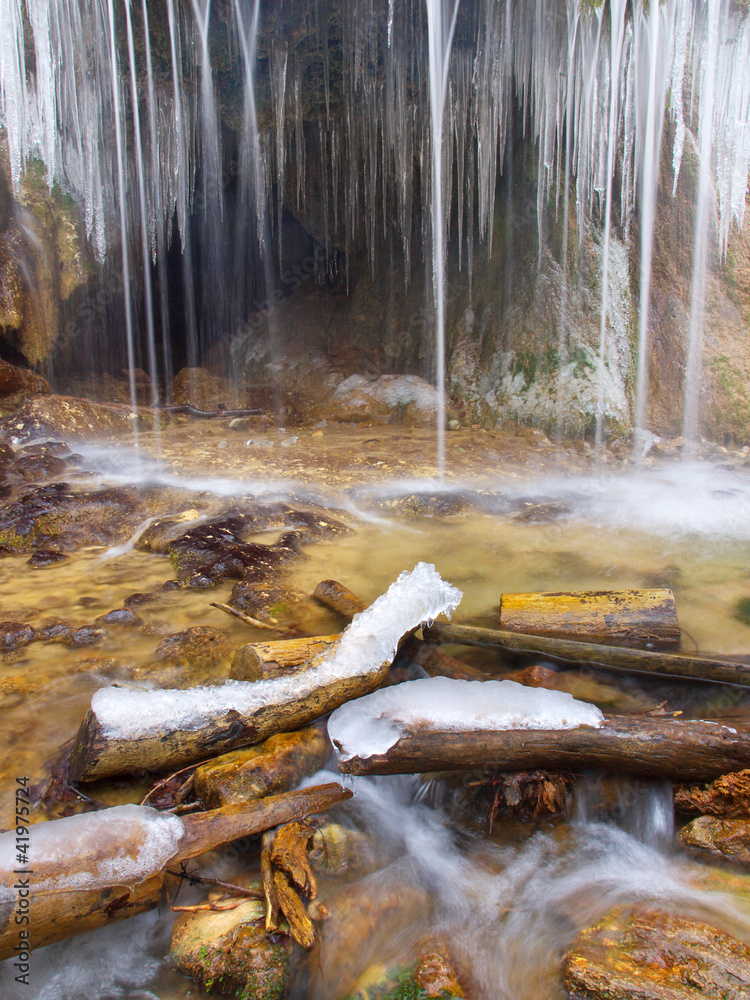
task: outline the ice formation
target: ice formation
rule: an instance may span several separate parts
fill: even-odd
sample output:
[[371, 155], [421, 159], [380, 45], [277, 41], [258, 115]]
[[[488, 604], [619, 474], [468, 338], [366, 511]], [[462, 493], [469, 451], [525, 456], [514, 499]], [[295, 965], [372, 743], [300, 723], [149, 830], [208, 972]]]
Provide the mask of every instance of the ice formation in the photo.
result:
[[[147, 807], [126, 805], [36, 824], [30, 826], [30, 845], [26, 867], [34, 870], [33, 889], [40, 892], [68, 889], [92, 889], [116, 885], [131, 886], [159, 872], [177, 852], [184, 833], [184, 825], [178, 817]], [[0, 880], [8, 886], [16, 877], [13, 870], [18, 869], [16, 829], [0, 835]], [[0, 886], [0, 899], [6, 894], [13, 891]]]
[[264, 707], [306, 696], [322, 685], [341, 679], [374, 672], [385, 662], [392, 660], [399, 640], [405, 633], [441, 613], [452, 614], [461, 599], [461, 592], [441, 579], [433, 565], [420, 563], [410, 572], [404, 571], [387, 591], [366, 610], [355, 616], [337, 644], [309, 669], [289, 676], [252, 682], [230, 682], [212, 687], [198, 687], [186, 690], [141, 690], [110, 687], [98, 690], [92, 698], [92, 709], [105, 736], [113, 738], [131, 738], [181, 729], [199, 729], [217, 716], [233, 710], [244, 716]]
[[593, 705], [576, 700], [570, 694], [551, 690], [530, 688], [511, 681], [467, 681], [437, 677], [418, 680], [382, 689], [341, 706], [331, 715], [328, 725], [329, 735], [343, 760], [356, 756], [363, 758], [386, 753], [410, 728], [420, 725], [434, 730], [460, 731], [530, 729], [554, 730], [575, 728], [582, 725], [600, 727], [604, 720], [602, 713]]

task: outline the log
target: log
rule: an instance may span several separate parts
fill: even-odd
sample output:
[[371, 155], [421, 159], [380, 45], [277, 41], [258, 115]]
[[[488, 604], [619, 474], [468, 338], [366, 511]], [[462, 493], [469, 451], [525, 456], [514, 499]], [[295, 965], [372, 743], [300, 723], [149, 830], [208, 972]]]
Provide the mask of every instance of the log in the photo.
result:
[[316, 587], [312, 596], [329, 608], [349, 619], [358, 613], [365, 610], [368, 605], [347, 588], [334, 580], [326, 580], [320, 582]]
[[[31, 894], [29, 912], [30, 948], [37, 948], [142, 913], [158, 905], [168, 868], [240, 837], [252, 836], [272, 827], [325, 811], [351, 797], [352, 792], [333, 783], [270, 797], [245, 806], [232, 806], [181, 818], [185, 831], [178, 850], [161, 870], [130, 886], [121, 884], [82, 889], [35, 889], [34, 884], [44, 876], [44, 859], [33, 858], [33, 875], [29, 876]], [[13, 956], [19, 941], [19, 925], [15, 922], [19, 897], [13, 887], [21, 876], [11, 869], [0, 871], [0, 960]], [[65, 874], [75, 875], [78, 870], [87, 871], [91, 858], [75, 859], [75, 844], [71, 844], [71, 855], [65, 863]], [[104, 855], [118, 846], [106, 840], [101, 846]], [[61, 868], [59, 858], [53, 862], [53, 874]], [[4, 836], [15, 838], [14, 830]]]
[[310, 661], [322, 653], [326, 652], [330, 646], [340, 638], [340, 633], [328, 636], [306, 637], [246, 644], [237, 648], [234, 653], [229, 675], [233, 679], [245, 681], [257, 679], [265, 673], [284, 668], [296, 667]]
[[672, 649], [679, 646], [680, 634], [674, 597], [669, 589], [562, 592], [554, 593], [511, 593], [501, 595], [499, 611], [500, 626], [504, 630], [534, 635], [645, 649]]
[[519, 654], [538, 654], [548, 660], [563, 664], [589, 664], [605, 669], [694, 680], [750, 686], [750, 664], [689, 655], [614, 647], [541, 636], [528, 636], [506, 631], [439, 623], [423, 630], [426, 639], [431, 642], [495, 647], [504, 653]]
[[112, 736], [104, 733], [95, 714], [88, 711], [77, 734], [71, 754], [70, 775], [72, 781], [87, 782], [106, 777], [179, 769], [190, 763], [199, 762], [240, 747], [258, 744], [274, 734], [299, 730], [332, 711], [343, 703], [373, 691], [385, 680], [390, 664], [384, 662], [377, 671], [340, 679], [321, 685], [305, 696], [280, 704], [267, 705], [244, 717], [232, 710], [212, 720], [210, 725], [195, 729], [170, 729], [169, 720], [165, 719], [163, 730], [130, 737]]
[[399, 653], [423, 668], [430, 677], [442, 676], [460, 680], [487, 680], [487, 675], [481, 671], [449, 656], [431, 645], [411, 636], [404, 643], [400, 648]]
[[602, 770], [679, 780], [709, 781], [729, 772], [741, 770], [750, 764], [750, 725], [731, 727], [711, 722], [667, 718], [612, 716], [599, 728], [584, 726], [569, 730], [439, 731], [422, 728], [411, 730], [397, 741], [386, 753], [365, 758], [354, 757], [339, 761], [340, 772], [351, 774], [388, 774], [477, 769], [491, 767], [500, 772], [542, 769], [563, 771]]

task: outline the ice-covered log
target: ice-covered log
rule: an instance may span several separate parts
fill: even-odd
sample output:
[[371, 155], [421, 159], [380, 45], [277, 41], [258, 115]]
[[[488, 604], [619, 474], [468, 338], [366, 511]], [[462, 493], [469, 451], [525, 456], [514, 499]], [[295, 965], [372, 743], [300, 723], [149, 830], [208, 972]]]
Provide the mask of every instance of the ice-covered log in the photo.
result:
[[[19, 940], [19, 929], [29, 928], [29, 948], [36, 948], [144, 912], [158, 904], [168, 868], [240, 837], [254, 835], [273, 827], [324, 811], [352, 796], [351, 792], [334, 783], [276, 795], [242, 806], [231, 806], [181, 818], [146, 807], [129, 805], [32, 825], [26, 863], [19, 855], [16, 829], [0, 836], [0, 961], [13, 955]], [[16, 921], [25, 915], [29, 917], [28, 925]]]
[[433, 566], [420, 562], [412, 572], [404, 572], [386, 592], [348, 626], [337, 643], [306, 670], [291, 675], [245, 683], [232, 681], [222, 685], [181, 690], [145, 690], [108, 687], [94, 693], [92, 704], [78, 732], [71, 755], [70, 773], [73, 780], [86, 781], [114, 775], [173, 769], [243, 746], [256, 744], [277, 733], [298, 730], [347, 702], [377, 688], [383, 681], [402, 635], [442, 613], [451, 614], [461, 599], [460, 591], [443, 581]]
[[510, 681], [470, 682], [431, 678], [385, 689], [343, 706], [329, 719], [329, 734], [340, 755], [339, 770], [354, 774], [422, 773], [429, 771], [480, 769], [489, 766], [504, 772], [535, 769], [574, 770], [595, 769], [682, 780], [708, 780], [747, 767], [750, 760], [750, 725], [727, 726], [716, 722], [634, 716], [604, 717], [597, 709], [562, 692], [527, 688]]

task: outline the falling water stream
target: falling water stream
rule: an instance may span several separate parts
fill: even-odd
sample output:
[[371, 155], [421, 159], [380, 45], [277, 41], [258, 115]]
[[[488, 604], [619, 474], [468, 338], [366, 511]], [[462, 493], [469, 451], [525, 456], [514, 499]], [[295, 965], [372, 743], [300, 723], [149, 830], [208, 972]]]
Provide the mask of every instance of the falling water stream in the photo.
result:
[[[293, 294], [333, 286], [338, 297], [386, 261], [392, 288], [409, 289], [423, 266], [426, 313], [435, 344], [419, 344], [420, 361], [438, 384], [437, 430], [324, 424], [284, 432], [277, 389], [275, 427], [239, 431], [224, 420], [176, 423], [159, 433], [135, 422], [136, 441], [82, 447], [68, 472], [77, 489], [103, 484], [158, 494], [191, 523], [252, 497], [335, 512], [350, 530], [310, 546], [283, 583], [303, 595], [333, 576], [371, 602], [402, 570], [424, 558], [465, 593], [458, 620], [494, 625], [501, 592], [671, 587], [676, 595], [685, 646], [728, 655], [747, 651], [748, 626], [735, 612], [748, 590], [750, 485], [745, 454], [705, 449], [687, 461], [620, 468], [605, 447], [611, 399], [635, 372], [633, 426], [648, 443], [653, 252], [662, 190], [656, 178], [671, 154], [674, 191], [685, 158], [698, 173], [683, 435], [698, 441], [706, 289], [713, 257], [725, 253], [731, 227], [743, 225], [750, 157], [750, 16], [728, 0], [612, 0], [607, 6], [552, 0], [359, 0], [331, 8], [322, 0], [293, 22], [293, 5], [254, 0], [165, 0], [165, 36], [154, 46], [154, 4], [109, 0], [0, 0], [0, 113], [15, 191], [31, 156], [76, 200], [101, 282], [119, 305], [87, 322], [109, 344], [123, 337], [132, 405], [136, 402], [135, 368], [149, 369], [151, 402], [169, 401], [174, 348], [194, 368], [224, 344], [238, 371], [261, 353], [258, 317], [274, 367], [284, 355], [275, 307]], [[555, 1000], [562, 996], [560, 958], [579, 932], [619, 906], [648, 903], [711, 922], [750, 944], [750, 910], [677, 849], [669, 785], [616, 781], [604, 797], [596, 775], [581, 781], [567, 816], [531, 824], [501, 816], [489, 836], [485, 816], [465, 810], [464, 787], [438, 777], [357, 779], [354, 799], [335, 816], [369, 836], [378, 862], [356, 889], [323, 880], [320, 896], [331, 901], [332, 927], [290, 993], [294, 1000], [340, 1000], [371, 964], [398, 969], [413, 960], [425, 935], [451, 940], [480, 1000]], [[230, 583], [209, 591], [160, 589], [173, 574], [167, 559], [123, 541], [111, 547], [92, 545], [45, 569], [29, 570], [25, 553], [0, 559], [0, 618], [36, 625], [53, 614], [82, 627], [137, 592], [155, 594], [134, 630], [110, 630], [95, 651], [37, 641], [1, 663], [0, 803], [5, 811], [18, 773], [42, 780], [48, 759], [75, 731], [96, 688], [147, 676], [162, 637], [197, 624], [223, 628], [233, 646], [265, 637], [208, 605], [230, 599]], [[470, 309], [489, 292], [474, 285], [480, 244], [489, 260], [500, 242], [510, 264], [517, 219], [531, 211], [539, 267], [554, 257], [556, 210], [562, 202], [563, 237], [555, 306], [559, 368], [558, 449], [540, 431], [496, 432], [474, 426], [446, 436], [451, 268], [467, 269]], [[7, 964], [0, 968], [0, 994], [17, 1000], [183, 1000], [205, 996], [166, 962], [173, 915], [165, 909], [44, 949], [34, 956], [34, 993], [17, 991]], [[602, 465], [593, 465], [588, 444], [565, 442], [566, 386], [578, 361], [569, 357], [578, 275], [583, 258], [596, 259], [599, 337], [583, 361], [595, 370], [593, 410]], [[663, 701], [686, 715], [720, 719], [730, 696], [712, 686], [583, 677], [584, 697], [647, 712]], [[213, 32], [219, 22], [237, 62], [235, 131], [226, 125]], [[341, 900], [400, 898], [402, 911], [364, 932]], [[638, 350], [630, 354], [630, 228], [638, 216]], [[334, 631], [341, 623], [303, 601], [297, 626], [308, 635]], [[252, 850], [238, 860], [214, 854], [203, 870], [233, 878], [255, 869]], [[292, 215], [304, 221], [309, 273], [293, 263]], [[96, 790], [108, 804], [139, 799], [145, 789], [119, 785]], [[513, 176], [513, 150], [522, 131], [534, 144], [534, 156]], [[508, 176], [514, 201], [502, 226], [496, 203]], [[750, 718], [748, 697], [732, 692], [730, 710]], [[485, 653], [473, 661], [493, 674], [505, 668]], [[297, 44], [301, 36], [314, 54], [312, 77]], [[226, 662], [210, 680], [225, 680]]]

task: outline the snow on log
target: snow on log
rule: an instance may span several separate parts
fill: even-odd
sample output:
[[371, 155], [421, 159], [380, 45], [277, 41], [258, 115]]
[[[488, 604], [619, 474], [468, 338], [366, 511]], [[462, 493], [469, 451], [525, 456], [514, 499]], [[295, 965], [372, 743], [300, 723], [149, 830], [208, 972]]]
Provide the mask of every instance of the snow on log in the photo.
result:
[[604, 718], [598, 709], [561, 692], [527, 688], [510, 681], [474, 682], [432, 678], [391, 687], [342, 706], [329, 719], [329, 736], [339, 752], [339, 770], [353, 774], [386, 774], [493, 768], [503, 771], [542, 769], [575, 770], [595, 769], [682, 780], [708, 781], [750, 765], [750, 725], [740, 725], [736, 728], [714, 722], [629, 716]]
[[433, 677], [400, 684], [373, 693], [346, 704], [334, 712], [328, 722], [329, 736], [342, 759], [379, 757], [385, 754], [406, 735], [416, 729], [445, 732], [498, 731], [515, 729], [560, 730], [582, 726], [597, 727], [603, 724], [604, 716], [595, 706], [577, 700], [567, 693], [539, 688], [530, 688], [512, 681], [470, 681], [439, 677]]
[[412, 572], [403, 572], [390, 588], [344, 630], [339, 641], [302, 672], [247, 683], [230, 681], [222, 685], [181, 690], [150, 690], [110, 687], [98, 690], [78, 733], [71, 754], [70, 772], [72, 780], [87, 781], [115, 775], [174, 769], [243, 746], [258, 743], [275, 734], [299, 729], [348, 701], [370, 692], [382, 683], [401, 636], [425, 622], [430, 622], [440, 613], [452, 614], [461, 599], [461, 592], [442, 580], [432, 564], [419, 563]]
[[151, 909], [158, 904], [167, 868], [243, 836], [252, 836], [276, 826], [322, 812], [351, 797], [352, 792], [332, 783], [268, 797], [248, 804], [230, 806], [180, 818], [148, 807], [128, 805], [36, 824], [29, 827], [28, 863], [19, 863], [16, 829], [0, 835], [0, 961], [13, 955], [18, 943], [19, 900], [27, 901], [31, 949], [39, 947]]

